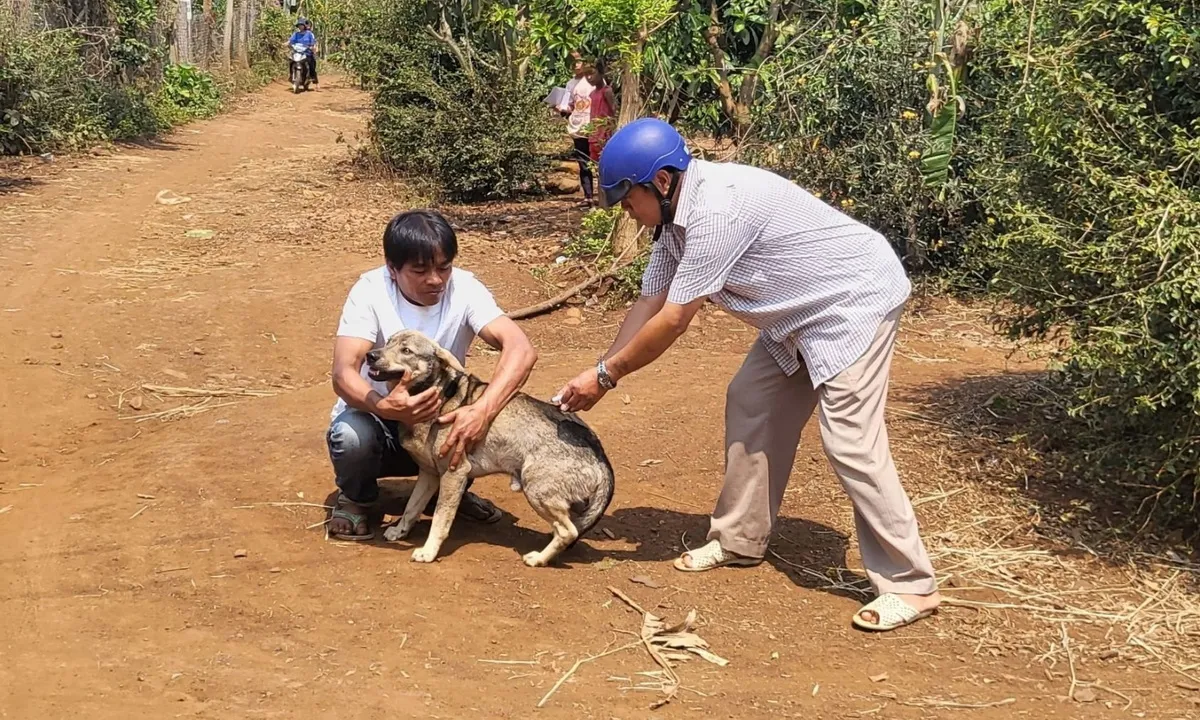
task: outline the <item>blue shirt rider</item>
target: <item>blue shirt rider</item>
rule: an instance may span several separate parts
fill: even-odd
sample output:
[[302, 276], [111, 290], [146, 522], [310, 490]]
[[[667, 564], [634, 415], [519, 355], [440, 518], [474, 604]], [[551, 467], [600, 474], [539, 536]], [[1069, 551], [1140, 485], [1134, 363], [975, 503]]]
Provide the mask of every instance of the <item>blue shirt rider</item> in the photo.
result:
[[314, 85], [318, 84], [316, 65], [316, 60], [314, 50], [316, 44], [316, 40], [311, 28], [311, 22], [304, 18], [300, 18], [296, 24], [296, 30], [292, 35], [288, 42], [288, 46], [299, 44], [305, 46], [307, 50], [309, 69], [309, 74]]

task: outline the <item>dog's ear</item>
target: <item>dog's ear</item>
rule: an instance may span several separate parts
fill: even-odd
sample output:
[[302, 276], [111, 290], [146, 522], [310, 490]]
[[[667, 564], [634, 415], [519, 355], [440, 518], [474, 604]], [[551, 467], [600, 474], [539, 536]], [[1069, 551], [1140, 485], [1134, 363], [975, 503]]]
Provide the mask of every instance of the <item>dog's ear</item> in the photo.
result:
[[466, 373], [465, 369], [455, 356], [447, 350], [436, 344], [434, 354], [443, 365], [452, 368], [461, 373]]

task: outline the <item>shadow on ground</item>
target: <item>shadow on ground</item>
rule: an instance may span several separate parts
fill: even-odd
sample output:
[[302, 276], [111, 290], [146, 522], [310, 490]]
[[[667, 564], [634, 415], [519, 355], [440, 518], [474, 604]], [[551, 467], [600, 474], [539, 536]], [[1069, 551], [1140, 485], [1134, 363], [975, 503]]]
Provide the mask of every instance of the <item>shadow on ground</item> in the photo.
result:
[[[1194, 545], [1197, 526], [1166, 528], [1147, 522], [1149, 506], [1142, 501], [1155, 491], [1117, 473], [1114, 461], [1135, 439], [1115, 436], [1108, 439], [1106, 447], [1096, 448], [1096, 433], [1065, 413], [1071, 399], [1061, 395], [1046, 372], [1013, 372], [953, 378], [945, 383], [892, 389], [890, 400], [921, 408], [916, 416], [892, 418], [891, 422], [915, 422], [944, 429], [951, 454], [958, 475], [981, 485], [1002, 486], [1030, 500], [1037, 512], [1036, 532], [1067, 547], [1097, 551], [1108, 563], [1121, 564], [1136, 553], [1162, 554], [1169, 546], [1179, 547], [1189, 535]], [[1092, 436], [1090, 455], [1085, 454], [1083, 437]]]
[[[559, 557], [550, 568], [565, 571], [605, 562], [624, 561], [659, 563], [671, 562], [681, 554], [681, 544], [694, 548], [704, 543], [710, 516], [652, 507], [626, 507], [606, 514], [600, 525]], [[865, 597], [866, 577], [845, 570], [848, 536], [823, 524], [801, 518], [780, 517], [776, 529], [776, 537], [781, 540], [773, 545], [765, 561], [785, 575], [798, 587], [828, 592], [838, 596], [860, 600]], [[483, 543], [510, 549], [515, 563], [526, 553], [544, 548], [549, 540], [549, 527], [515, 525], [516, 518], [506, 509], [526, 502], [522, 495], [515, 493], [502, 499], [498, 505], [504, 515], [497, 523], [485, 525], [458, 517], [439, 554], [441, 558], [452, 557], [458, 549], [471, 544]], [[411, 480], [381, 481], [381, 500], [378, 512], [394, 518], [402, 514], [413, 484]], [[424, 515], [409, 538], [397, 543], [386, 543], [377, 524], [375, 540], [365, 542], [386, 550], [409, 552], [423, 544], [429, 529], [430, 518]], [[597, 549], [594, 544], [610, 541], [632, 544], [633, 549]], [[323, 502], [332, 507], [336, 496], [335, 490]]]

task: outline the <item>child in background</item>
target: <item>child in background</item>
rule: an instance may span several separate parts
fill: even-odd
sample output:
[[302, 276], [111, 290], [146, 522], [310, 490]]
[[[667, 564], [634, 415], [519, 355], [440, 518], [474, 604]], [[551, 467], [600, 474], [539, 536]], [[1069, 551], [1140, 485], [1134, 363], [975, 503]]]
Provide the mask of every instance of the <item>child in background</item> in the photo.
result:
[[593, 89], [590, 96], [590, 113], [589, 154], [592, 162], [598, 162], [604, 145], [615, 129], [617, 114], [617, 102], [614, 93], [605, 76], [605, 67], [602, 60], [597, 59], [589, 79]]

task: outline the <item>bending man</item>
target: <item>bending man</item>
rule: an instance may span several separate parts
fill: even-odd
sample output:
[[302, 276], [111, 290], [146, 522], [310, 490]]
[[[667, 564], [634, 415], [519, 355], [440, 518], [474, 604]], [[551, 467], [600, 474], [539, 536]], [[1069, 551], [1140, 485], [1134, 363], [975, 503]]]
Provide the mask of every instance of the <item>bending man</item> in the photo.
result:
[[675, 560], [677, 570], [695, 572], [727, 565], [756, 565], [763, 559], [791, 471], [802, 428], [817, 408], [824, 450], [852, 502], [863, 563], [878, 597], [853, 616], [855, 626], [886, 631], [930, 615], [939, 603], [933, 568], [920, 538], [914, 513], [890, 454], [883, 412], [898, 321], [912, 288], [896, 255], [881, 235], [831, 207], [780, 176], [755, 167], [692, 160], [682, 137], [668, 124], [648, 117], [629, 124], [611, 137], [599, 161], [599, 184], [605, 206], [619, 205], [641, 225], [656, 227], [654, 249], [642, 279], [642, 296], [627, 315], [613, 343], [595, 368], [588, 369], [564, 386], [556, 400], [567, 410], [587, 410], [626, 376], [653, 362], [685, 332], [697, 311], [708, 299], [761, 332], [728, 389], [726, 404], [726, 468], [723, 487], [711, 518], [707, 544]]

